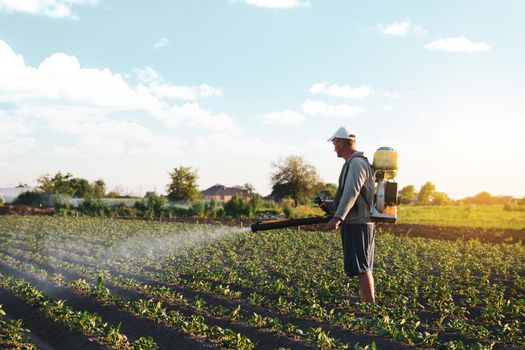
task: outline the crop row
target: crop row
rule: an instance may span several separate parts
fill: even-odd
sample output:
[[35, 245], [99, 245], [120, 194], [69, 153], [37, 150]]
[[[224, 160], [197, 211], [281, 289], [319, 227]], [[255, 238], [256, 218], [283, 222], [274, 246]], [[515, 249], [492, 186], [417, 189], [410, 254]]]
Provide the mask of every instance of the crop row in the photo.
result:
[[[428, 347], [454, 347], [464, 343], [473, 348], [489, 348], [496, 343], [525, 346], [522, 321], [525, 317], [525, 287], [524, 274], [525, 248], [516, 244], [487, 245], [476, 241], [450, 242], [394, 236], [387, 234], [378, 235], [375, 274], [377, 285], [377, 304], [372, 306], [359, 302], [356, 297], [358, 288], [356, 281], [342, 282], [340, 242], [336, 234], [284, 231], [256, 234], [243, 233], [204, 226], [115, 221], [48, 219], [32, 222], [29, 218], [0, 222], [4, 251], [23, 260], [33, 259], [67, 271], [84, 274], [92, 279], [105, 269], [104, 282], [119, 288], [127, 288], [153, 297], [160, 302], [189, 307], [196, 313], [210, 314], [257, 328], [257, 321], [265, 329], [310, 343], [315, 339], [312, 332], [302, 331], [292, 322], [277, 322], [282, 318], [309, 319], [362, 334], [372, 333], [409, 344]], [[198, 299], [178, 299], [178, 286], [226, 298], [231, 301], [226, 305], [204, 303]], [[258, 321], [251, 311], [245, 311], [241, 305], [254, 305], [282, 316], [266, 318], [257, 312]], [[328, 337], [337, 346], [337, 338]], [[455, 335], [452, 341], [447, 341], [451, 333]], [[145, 280], [152, 281], [153, 285], [143, 284]]]
[[156, 345], [151, 337], [142, 337], [132, 343], [128, 341], [127, 336], [120, 332], [119, 326], [113, 326], [103, 321], [99, 315], [91, 313], [87, 311], [75, 311], [71, 307], [67, 306], [64, 300], [53, 301], [41, 291], [23, 279], [19, 279], [0, 273], [0, 287], [7, 289], [55, 321], [66, 325], [71, 331], [81, 333], [94, 338], [102, 344], [118, 349], [141, 349], [145, 350], [156, 349]]
[[28, 335], [29, 331], [23, 327], [23, 321], [19, 319], [4, 319], [6, 313], [3, 309], [3, 305], [0, 304], [0, 348], [9, 349], [15, 349], [32, 350], [36, 349], [35, 345], [30, 341]]
[[[31, 258], [52, 263], [54, 267], [81, 275], [88, 279], [92, 279], [98, 274], [96, 278], [97, 283], [90, 287], [89, 283], [82, 279], [68, 281], [63, 275], [55, 274], [28, 263], [28, 256], [18, 255], [18, 257], [25, 262], [20, 265], [17, 260], [5, 255], [1, 256], [4, 263], [11, 264], [36, 274], [40, 277], [62, 285], [68, 285], [77, 291], [89, 296], [94, 297], [103, 302], [110, 303], [133, 312], [138, 316], [148, 316], [156, 321], [166, 321], [155, 316], [159, 313], [165, 318], [166, 310], [162, 307], [162, 303], [186, 307], [198, 313], [207, 314], [237, 322], [241, 322], [256, 328], [260, 328], [296, 339], [297, 338], [320, 348], [347, 349], [349, 346], [331, 337], [320, 327], [310, 327], [305, 332], [292, 323], [283, 323], [278, 318], [260, 315], [255, 312], [245, 312], [240, 306], [234, 307], [219, 305], [208, 305], [203, 299], [198, 296], [192, 299], [187, 298], [182, 294], [167, 287], [159, 286], [152, 286], [139, 282], [133, 278], [115, 277], [110, 274], [88, 268], [88, 267], [65, 262], [49, 257], [38, 257], [33, 253]], [[132, 302], [124, 299], [112, 293], [101, 284], [103, 280], [118, 289], [123, 288], [136, 291], [151, 298], [146, 301], [141, 299]], [[250, 348], [242, 342], [232, 343], [232, 338], [246, 340], [243, 336], [233, 333], [229, 330], [224, 330], [227, 334], [218, 340], [222, 346], [240, 348]], [[177, 327], [187, 334], [195, 336], [207, 335], [187, 331], [187, 322], [182, 319], [182, 326]], [[366, 349], [370, 347], [354, 344], [353, 349]], [[192, 325], [196, 324], [196, 316], [192, 316]], [[179, 318], [183, 316], [179, 313], [171, 313]], [[202, 324], [203, 328], [207, 329], [207, 325]]]

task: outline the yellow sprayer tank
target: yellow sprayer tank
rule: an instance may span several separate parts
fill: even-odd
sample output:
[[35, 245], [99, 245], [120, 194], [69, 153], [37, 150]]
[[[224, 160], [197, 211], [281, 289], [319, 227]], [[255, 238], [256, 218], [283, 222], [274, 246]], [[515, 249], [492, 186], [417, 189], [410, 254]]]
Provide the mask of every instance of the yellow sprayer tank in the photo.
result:
[[375, 170], [398, 170], [398, 154], [393, 148], [389, 147], [381, 147], [374, 153], [373, 162], [373, 166]]

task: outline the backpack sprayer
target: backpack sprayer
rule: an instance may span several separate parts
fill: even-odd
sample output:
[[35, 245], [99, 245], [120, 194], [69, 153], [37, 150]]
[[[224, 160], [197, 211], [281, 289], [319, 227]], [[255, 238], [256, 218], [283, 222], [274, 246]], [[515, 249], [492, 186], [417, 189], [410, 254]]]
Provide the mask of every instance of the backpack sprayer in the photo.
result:
[[[382, 222], [395, 223], [397, 216], [397, 184], [394, 180], [398, 170], [397, 159], [397, 153], [392, 147], [380, 147], [374, 154], [372, 167], [374, 180], [375, 180], [373, 202], [370, 206], [370, 220], [373, 222]], [[322, 208], [325, 212], [326, 216], [317, 216], [306, 218], [296, 219], [292, 218], [288, 219], [269, 220], [255, 223], [251, 225], [251, 231], [253, 232], [306, 225], [320, 224], [329, 222], [333, 215], [331, 211], [322, 206]], [[329, 201], [321, 197], [318, 197], [313, 200], [318, 205]]]

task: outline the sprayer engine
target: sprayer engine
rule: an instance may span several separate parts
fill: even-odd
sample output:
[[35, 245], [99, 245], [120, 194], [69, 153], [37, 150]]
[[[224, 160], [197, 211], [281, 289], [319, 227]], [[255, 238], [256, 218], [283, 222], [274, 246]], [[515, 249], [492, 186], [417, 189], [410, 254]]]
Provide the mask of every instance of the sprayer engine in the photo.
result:
[[374, 187], [374, 195], [373, 202], [370, 209], [370, 213], [371, 221], [378, 222], [387, 222], [394, 223], [397, 218], [397, 183], [394, 179], [397, 174], [398, 165], [397, 164], [397, 153], [392, 147], [380, 147], [374, 154], [373, 162], [375, 186]]

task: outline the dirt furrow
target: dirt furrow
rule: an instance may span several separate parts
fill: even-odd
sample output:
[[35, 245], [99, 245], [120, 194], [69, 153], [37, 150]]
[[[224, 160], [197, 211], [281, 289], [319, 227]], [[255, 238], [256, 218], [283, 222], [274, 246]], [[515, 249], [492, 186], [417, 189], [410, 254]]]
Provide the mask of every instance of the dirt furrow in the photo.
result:
[[[280, 347], [287, 347], [295, 349], [310, 349], [311, 347], [305, 344], [277, 334], [267, 332], [236, 322], [223, 319], [210, 315], [202, 315], [207, 325], [216, 325], [225, 328], [231, 329], [248, 337], [261, 349], [274, 349]], [[15, 270], [9, 266], [0, 263], [0, 272], [2, 268], [10, 269], [15, 273], [21, 274], [24, 279], [32, 278], [31, 282], [36, 281], [41, 288], [45, 288], [48, 295], [53, 295], [61, 299], [67, 299], [70, 306], [74, 308], [82, 307], [90, 311], [98, 306], [104, 309], [108, 307], [107, 305], [101, 305], [88, 298], [84, 298], [64, 288], [59, 291], [57, 287], [51, 286], [52, 290], [47, 290], [50, 286], [46, 283], [27, 274], [27, 273]], [[121, 297], [132, 300], [143, 299], [149, 299], [150, 297], [141, 293], [127, 289], [106, 285], [111, 292]], [[89, 279], [81, 275], [60, 269], [56, 269], [46, 264], [33, 261], [25, 261], [49, 272], [61, 273], [68, 280], [72, 280], [80, 278]], [[177, 311], [187, 316], [197, 313], [189, 308], [178, 305], [174, 305], [164, 304], [167, 310]], [[94, 310], [102, 316], [104, 320], [113, 323], [111, 317], [105, 317], [101, 312]], [[122, 331], [128, 335], [123, 323]], [[156, 342], [160, 345], [155, 336], [153, 336]], [[93, 277], [90, 282], [95, 282]], [[89, 303], [84, 300], [88, 299]]]
[[[105, 347], [94, 340], [78, 332], [71, 332], [68, 327], [46, 316], [38, 310], [7, 290], [0, 287], [0, 299], [3, 305], [3, 308], [10, 317], [23, 320], [23, 326], [31, 331], [29, 335], [31, 341], [40, 349], [46, 350], [49, 349], [81, 349], [86, 350], [105, 349]], [[3, 272], [6, 270], [0, 268]]]
[[[253, 305], [248, 303], [242, 299], [229, 299], [222, 296], [193, 289], [186, 287], [149, 279], [140, 275], [125, 273], [112, 269], [104, 268], [112, 274], [134, 279], [140, 282], [151, 286], [166, 287], [170, 288], [172, 291], [182, 293], [188, 300], [198, 296], [203, 299], [207, 304], [216, 306], [221, 305], [227, 307], [236, 307], [241, 304], [241, 309], [250, 313], [254, 312], [260, 315], [279, 319], [283, 324], [288, 323], [292, 323], [299, 328], [305, 330], [309, 328], [316, 328], [321, 327], [333, 337], [343, 342], [353, 344], [357, 343], [364, 344], [368, 344], [375, 342], [378, 348], [393, 349], [412, 349], [414, 347], [373, 335], [360, 333], [355, 333], [341, 328], [332, 324], [328, 324], [309, 319], [301, 318], [288, 315], [284, 315], [272, 310], [262, 307]], [[51, 273], [51, 271], [63, 274], [68, 279], [86, 278], [85, 276], [55, 268], [47, 264], [31, 261], [30, 263], [35, 265]], [[118, 295], [128, 298], [144, 298], [144, 295], [124, 289], [106, 286], [113, 292]], [[234, 324], [227, 320], [224, 325], [218, 324], [222, 327], [230, 328], [247, 336], [253, 341], [259, 337], [251, 335], [253, 328], [247, 328], [248, 330], [242, 331], [231, 326]], [[76, 261], [76, 262], [66, 259], [69, 263], [89, 265], [89, 263]], [[288, 346], [297, 350], [300, 343], [295, 342]], [[279, 338], [289, 341], [289, 339], [284, 337]], [[257, 330], [257, 334], [262, 333]], [[283, 341], [281, 346], [285, 346]], [[182, 311], [179, 307], [177, 310]]]
[[[147, 319], [138, 318], [111, 305], [102, 305], [90, 298], [79, 295], [66, 288], [57, 287], [50, 283], [42, 280], [22, 271], [17, 270], [3, 263], [0, 263], [0, 272], [18, 278], [23, 278], [46, 293], [51, 298], [57, 300], [62, 299], [66, 300], [66, 304], [76, 310], [86, 310], [90, 312], [99, 314], [105, 322], [115, 325], [121, 324], [121, 330], [131, 342], [143, 336], [152, 336], [159, 347], [167, 349], [173, 348], [188, 349], [211, 349], [215, 347], [198, 339], [187, 336], [180, 332], [172, 328], [159, 324]], [[72, 349], [76, 346], [70, 346], [68, 347], [57, 347], [57, 349]], [[34, 308], [32, 308], [30, 312], [34, 312]]]

